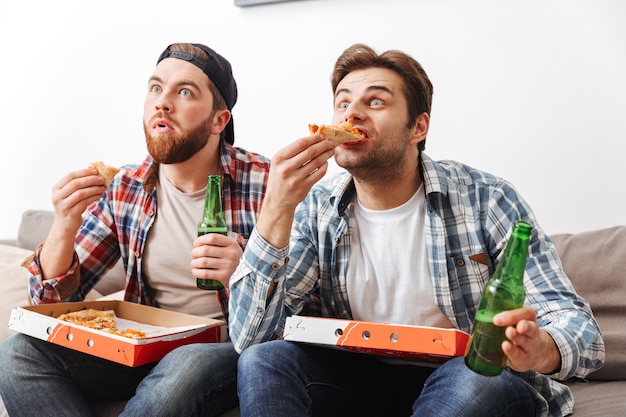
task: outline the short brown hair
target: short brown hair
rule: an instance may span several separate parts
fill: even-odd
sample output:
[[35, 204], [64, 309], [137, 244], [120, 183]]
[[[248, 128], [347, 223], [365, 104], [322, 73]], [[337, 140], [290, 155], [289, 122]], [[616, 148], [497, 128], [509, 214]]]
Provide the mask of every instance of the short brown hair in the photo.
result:
[[[399, 74], [405, 82], [404, 93], [408, 103], [409, 128], [413, 128], [413, 123], [421, 113], [426, 113], [430, 116], [433, 91], [432, 84], [420, 63], [406, 53], [396, 50], [389, 50], [380, 54], [376, 53], [372, 48], [364, 44], [354, 44], [348, 48], [340, 55], [335, 64], [331, 79], [333, 94], [341, 80], [352, 71], [374, 67], [389, 69]], [[426, 139], [417, 144], [420, 151], [424, 151]]]

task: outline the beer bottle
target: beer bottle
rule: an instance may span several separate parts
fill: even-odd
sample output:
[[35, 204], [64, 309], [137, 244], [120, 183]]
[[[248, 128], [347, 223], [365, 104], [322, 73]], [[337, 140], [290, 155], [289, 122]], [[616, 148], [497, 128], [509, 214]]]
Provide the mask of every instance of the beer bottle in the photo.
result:
[[487, 282], [476, 314], [471, 336], [471, 341], [465, 357], [465, 363], [469, 368], [482, 375], [493, 376], [500, 374], [506, 363], [506, 356], [503, 352], [501, 346], [505, 338], [505, 326], [494, 326], [492, 317], [501, 312], [522, 307], [525, 296], [523, 280], [532, 226], [528, 222], [518, 221], [514, 226], [512, 234], [501, 260], [492, 276]]
[[[220, 175], [209, 175], [207, 179], [207, 186], [206, 190], [203, 214], [202, 218], [198, 225], [198, 236], [213, 233], [217, 233], [226, 235], [228, 230], [227, 226], [223, 218], [221, 195], [221, 179]], [[206, 290], [219, 290], [224, 288], [223, 284], [218, 280], [197, 278], [197, 287]]]

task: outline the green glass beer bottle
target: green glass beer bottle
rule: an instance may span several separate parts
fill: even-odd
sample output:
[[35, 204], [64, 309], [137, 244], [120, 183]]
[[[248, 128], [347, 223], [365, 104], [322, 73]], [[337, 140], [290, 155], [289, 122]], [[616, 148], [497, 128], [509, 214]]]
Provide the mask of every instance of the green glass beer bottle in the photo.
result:
[[506, 326], [494, 326], [492, 317], [501, 312], [522, 307], [525, 297], [525, 292], [523, 280], [532, 226], [528, 222], [518, 221], [514, 226], [512, 234], [504, 253], [492, 277], [486, 283], [476, 314], [471, 336], [471, 341], [465, 357], [465, 363], [469, 368], [482, 375], [493, 376], [500, 374], [506, 363], [506, 357], [501, 348], [502, 342], [506, 339], [505, 332]]
[[[198, 236], [213, 233], [217, 233], [227, 235], [228, 229], [223, 217], [221, 195], [221, 179], [220, 175], [209, 175], [207, 179], [207, 185], [204, 205], [203, 216], [198, 225]], [[218, 280], [197, 278], [197, 287], [206, 290], [219, 290], [224, 288], [223, 284]]]

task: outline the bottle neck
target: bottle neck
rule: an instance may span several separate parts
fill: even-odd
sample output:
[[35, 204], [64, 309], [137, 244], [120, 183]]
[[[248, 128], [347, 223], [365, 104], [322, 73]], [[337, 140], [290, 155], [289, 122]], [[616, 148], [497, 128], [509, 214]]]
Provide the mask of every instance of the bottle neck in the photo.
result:
[[207, 186], [202, 220], [200, 224], [203, 228], [225, 227], [225, 223], [223, 219], [222, 206], [221, 186], [220, 181], [221, 179], [219, 175], [209, 175], [207, 181]]
[[515, 226], [504, 253], [496, 271], [495, 275], [500, 275], [502, 279], [511, 279], [522, 280], [527, 258], [531, 229], [529, 224], [524, 222], [518, 222]]

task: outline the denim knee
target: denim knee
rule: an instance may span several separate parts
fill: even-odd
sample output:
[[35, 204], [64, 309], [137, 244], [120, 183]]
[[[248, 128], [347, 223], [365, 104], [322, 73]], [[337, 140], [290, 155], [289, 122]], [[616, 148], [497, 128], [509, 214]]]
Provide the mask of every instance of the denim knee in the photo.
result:
[[229, 379], [233, 379], [236, 374], [237, 354], [230, 342], [223, 343], [205, 343], [193, 344], [182, 346], [168, 353], [158, 364], [153, 372], [159, 373], [161, 377], [167, 378], [176, 375], [178, 385], [183, 382], [181, 379], [190, 381], [190, 383], [194, 384], [201, 380], [210, 379], [213, 384], [217, 382], [222, 378]]
[[282, 351], [289, 348], [289, 342], [277, 341], [270, 341], [250, 346], [240, 354], [238, 362], [238, 373], [250, 371], [254, 373], [258, 366], [264, 366], [271, 363], [278, 365], [281, 363], [281, 360], [276, 361], [275, 356], [283, 356]]
[[30, 361], [24, 362], [20, 360], [21, 356], [23, 358], [30, 356], [32, 351], [34, 355], [33, 343], [33, 339], [20, 333], [13, 335], [0, 344], [0, 369], [4, 369], [0, 374], [0, 387], [4, 382], [5, 377], [12, 378], [11, 375], [20, 375], [23, 371], [25, 367], [29, 367], [36, 368], [37, 361]]
[[237, 376], [237, 354], [230, 342], [223, 343], [203, 343], [186, 345], [173, 350], [164, 357], [141, 382], [137, 388], [135, 395], [127, 404], [123, 415], [178, 416], [217, 415], [237, 406], [236, 380]]
[[470, 416], [488, 416], [499, 415], [503, 416], [534, 415], [535, 404], [532, 389], [518, 376], [506, 371], [497, 376], [484, 376], [474, 372], [465, 365], [463, 357], [447, 361], [435, 371], [431, 375], [426, 381], [422, 393], [414, 405], [414, 411], [419, 411], [416, 415], [426, 415], [437, 410], [445, 415]]

